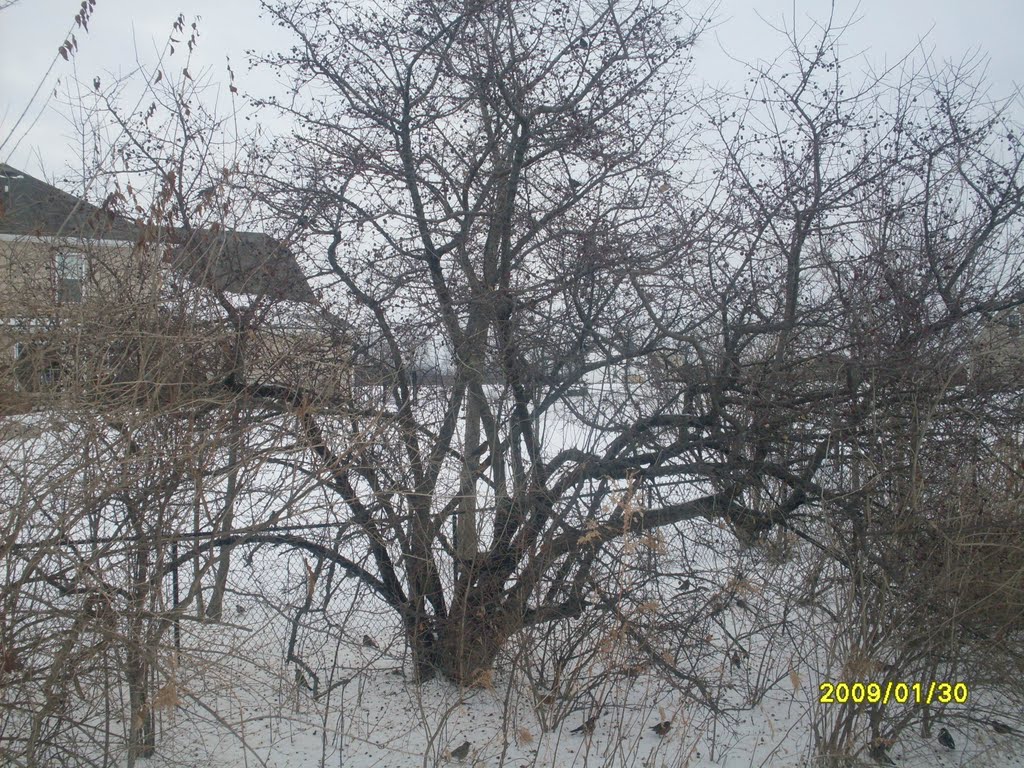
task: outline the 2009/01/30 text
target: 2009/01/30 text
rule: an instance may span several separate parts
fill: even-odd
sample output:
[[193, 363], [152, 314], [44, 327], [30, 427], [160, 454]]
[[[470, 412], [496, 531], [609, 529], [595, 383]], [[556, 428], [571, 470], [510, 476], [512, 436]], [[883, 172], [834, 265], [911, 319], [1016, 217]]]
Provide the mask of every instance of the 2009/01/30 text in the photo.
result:
[[838, 683], [824, 682], [819, 684], [819, 702], [827, 704], [868, 703], [929, 705], [933, 703], [944, 704], [965, 704], [970, 696], [967, 684], [962, 682], [951, 683], [949, 682], [911, 683], [888, 681], [883, 683], [873, 682]]

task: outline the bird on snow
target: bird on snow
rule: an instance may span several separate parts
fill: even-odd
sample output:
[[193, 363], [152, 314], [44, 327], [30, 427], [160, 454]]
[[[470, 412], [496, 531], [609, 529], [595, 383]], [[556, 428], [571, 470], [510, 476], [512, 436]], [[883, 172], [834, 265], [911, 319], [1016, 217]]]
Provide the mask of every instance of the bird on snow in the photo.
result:
[[379, 648], [378, 644], [373, 638], [366, 634], [364, 634], [362, 641], [363, 646], [373, 648]]
[[884, 743], [875, 743], [869, 747], [869, 755], [877, 762], [883, 765], [896, 765], [896, 763], [892, 760], [888, 754]]
[[468, 755], [470, 747], [470, 743], [467, 739], [461, 746], [451, 751], [451, 757], [460, 761], [464, 760]]
[[665, 720], [651, 727], [651, 730], [655, 732], [659, 736], [663, 737], [671, 730], [672, 722], [668, 720]]
[[990, 720], [989, 723], [994, 731], [998, 734], [1006, 735], [1007, 734], [1011, 734], [1015, 732], [1013, 728], [997, 720]]
[[953, 738], [947, 729], [944, 727], [939, 729], [938, 742], [943, 746], [951, 750], [955, 750], [955, 743]]
[[571, 733], [582, 733], [591, 734], [595, 729], [599, 715], [594, 715], [588, 719], [582, 724], [576, 728], [572, 729]]

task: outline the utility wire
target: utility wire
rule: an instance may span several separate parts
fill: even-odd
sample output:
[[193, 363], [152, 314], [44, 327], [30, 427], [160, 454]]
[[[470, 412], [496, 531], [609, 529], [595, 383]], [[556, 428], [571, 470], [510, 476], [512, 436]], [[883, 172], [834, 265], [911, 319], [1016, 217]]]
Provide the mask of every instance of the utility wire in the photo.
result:
[[[347, 527], [349, 523], [321, 523], [319, 524], [310, 524], [261, 527], [213, 531], [200, 531], [152, 535], [151, 541], [179, 541], [213, 539], [227, 537], [252, 535], [307, 530]], [[26, 542], [14, 543], [10, 549], [15, 552], [53, 547], [72, 547], [128, 541], [138, 543], [141, 538], [121, 535], [78, 538], [80, 539], [60, 538], [37, 542]]]

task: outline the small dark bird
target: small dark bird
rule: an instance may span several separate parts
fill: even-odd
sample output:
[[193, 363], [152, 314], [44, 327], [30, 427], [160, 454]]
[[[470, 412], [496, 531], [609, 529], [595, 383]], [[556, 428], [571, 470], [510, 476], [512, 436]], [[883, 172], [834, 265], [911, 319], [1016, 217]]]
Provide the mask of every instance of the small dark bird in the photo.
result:
[[996, 733], [1005, 735], [1015, 733], [1014, 729], [1007, 725], [997, 720], [990, 720], [989, 723]]
[[585, 50], [589, 48], [589, 43], [585, 37], [580, 37], [578, 41], [578, 45], [581, 49]]
[[470, 742], [467, 740], [459, 747], [451, 751], [451, 757], [460, 761], [464, 760], [468, 755], [470, 747]]
[[883, 765], [897, 765], [889, 756], [883, 743], [876, 743], [869, 747], [869, 755], [877, 762]]
[[736, 667], [740, 667], [742, 663], [741, 657], [738, 650], [734, 650], [733, 655], [732, 653], [731, 660], [732, 666]]
[[237, 603], [236, 607], [236, 611], [238, 615], [243, 615], [245, 614], [247, 609], [242, 605]]
[[571, 190], [576, 190], [582, 186], [582, 182], [570, 176], [568, 178], [568, 184]]
[[938, 742], [943, 746], [951, 750], [955, 750], [955, 743], [953, 738], [947, 729], [944, 727], [939, 729]]
[[373, 638], [366, 634], [364, 634], [362, 641], [363, 646], [377, 649], [379, 647], [377, 643]]
[[651, 727], [651, 730], [655, 732], [659, 736], [664, 737], [670, 730], [672, 725], [671, 721], [666, 720], [659, 723]]
[[594, 715], [588, 719], [582, 724], [576, 728], [572, 729], [571, 733], [581, 733], [590, 734], [594, 732], [599, 715]]

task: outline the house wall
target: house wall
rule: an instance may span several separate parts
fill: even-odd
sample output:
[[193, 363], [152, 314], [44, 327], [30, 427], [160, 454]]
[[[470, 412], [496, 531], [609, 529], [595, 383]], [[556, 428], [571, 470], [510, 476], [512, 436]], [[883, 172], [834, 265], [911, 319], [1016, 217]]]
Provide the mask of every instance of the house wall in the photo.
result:
[[272, 384], [301, 389], [318, 400], [337, 400], [347, 395], [352, 385], [352, 368], [349, 355], [343, 344], [311, 329], [297, 329], [266, 327], [252, 333], [248, 341], [245, 376], [246, 383], [256, 384]]
[[[167, 268], [160, 258], [135, 251], [130, 243], [6, 237], [0, 241], [0, 410], [26, 410], [77, 384], [98, 392], [101, 386], [113, 397], [176, 399], [190, 396], [190, 390], [224, 378], [231, 372], [236, 341], [226, 323], [185, 316], [171, 317], [159, 304], [160, 289], [167, 277]], [[317, 330], [270, 326], [246, 335], [243, 381], [302, 388], [319, 398], [336, 400], [350, 388], [350, 364], [342, 344]], [[58, 300], [58, 255], [70, 252], [82, 253], [87, 263], [80, 300]]]
[[1024, 312], [1020, 308], [1005, 311], [987, 323], [979, 335], [972, 352], [971, 367], [974, 380], [982, 389], [992, 389], [1014, 384], [1024, 375]]
[[2, 317], [19, 317], [40, 312], [52, 305], [53, 301], [52, 265], [55, 252], [54, 246], [48, 243], [33, 242], [20, 239], [0, 241], [0, 309]]
[[81, 304], [91, 304], [113, 300], [135, 300], [156, 295], [165, 269], [158, 258], [150, 253], [138, 254], [132, 243], [117, 241], [95, 241], [64, 238], [41, 238], [0, 235], [0, 317], [9, 318], [15, 317], [50, 316], [61, 310], [69, 313], [79, 301], [60, 295], [60, 277], [72, 277], [67, 257], [81, 258], [82, 264]]
[[[69, 238], [0, 235], [0, 406], [21, 409], [55, 386], [68, 347], [67, 339], [55, 337], [66, 332], [68, 322], [79, 326], [85, 316], [100, 314], [115, 300], [124, 301], [122, 294], [140, 298], [160, 283], [148, 280], [147, 285], [125, 294], [122, 275], [130, 275], [133, 260], [137, 261], [131, 243]], [[135, 270], [140, 274], [154, 269]]]

